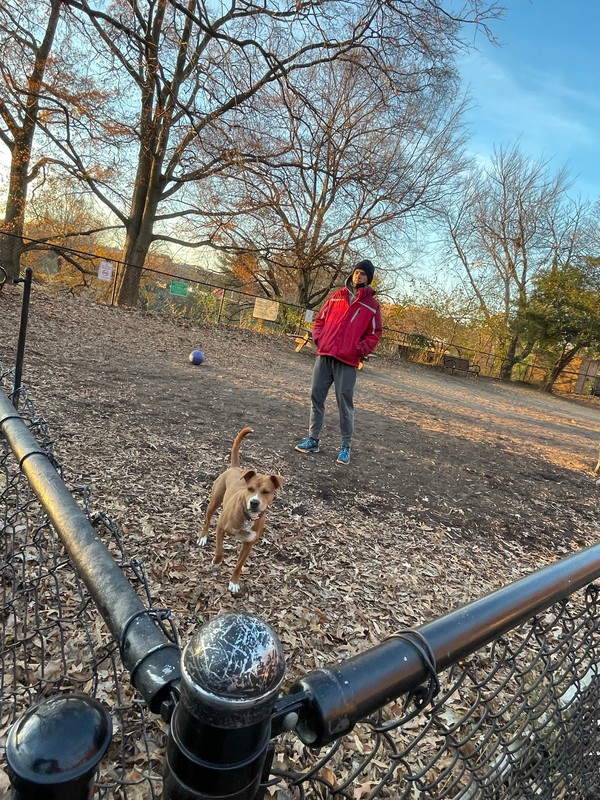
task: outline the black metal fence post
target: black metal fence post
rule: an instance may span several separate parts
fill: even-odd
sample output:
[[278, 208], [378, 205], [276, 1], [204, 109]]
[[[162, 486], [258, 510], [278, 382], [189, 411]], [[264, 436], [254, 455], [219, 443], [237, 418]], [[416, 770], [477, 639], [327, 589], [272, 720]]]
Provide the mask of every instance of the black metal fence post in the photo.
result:
[[22, 376], [26, 338], [27, 327], [32, 279], [33, 270], [28, 267], [25, 271], [25, 279], [18, 278], [14, 279], [14, 283], [24, 282], [24, 290], [22, 303], [20, 324], [15, 369], [15, 374], [12, 397], [12, 402], [15, 408], [18, 408], [20, 394], [22, 386]]
[[172, 717], [168, 745], [163, 800], [253, 800], [257, 795], [269, 744], [272, 712], [285, 672], [285, 666], [281, 644], [270, 626], [258, 617], [250, 614], [230, 612], [215, 618], [202, 627], [185, 648], [182, 659], [181, 695]]
[[114, 306], [116, 298], [118, 288], [118, 284], [120, 272], [120, 262], [116, 262], [116, 268], [114, 274], [112, 291], [111, 298], [111, 306]]
[[110, 743], [112, 736], [112, 724], [110, 714], [98, 700], [79, 693], [72, 693], [50, 697], [32, 707], [11, 727], [6, 744], [6, 758], [13, 791], [11, 800], [88, 800], [91, 796], [92, 783], [96, 770]]

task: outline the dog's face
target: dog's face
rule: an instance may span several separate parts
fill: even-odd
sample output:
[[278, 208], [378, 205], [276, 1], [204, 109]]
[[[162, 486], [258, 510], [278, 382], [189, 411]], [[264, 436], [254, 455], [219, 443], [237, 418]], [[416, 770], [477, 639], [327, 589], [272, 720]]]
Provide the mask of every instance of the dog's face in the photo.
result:
[[252, 469], [243, 471], [241, 477], [245, 484], [245, 506], [251, 517], [258, 517], [272, 502], [275, 496], [276, 490], [284, 484], [284, 479], [278, 475], [266, 475], [257, 473]]

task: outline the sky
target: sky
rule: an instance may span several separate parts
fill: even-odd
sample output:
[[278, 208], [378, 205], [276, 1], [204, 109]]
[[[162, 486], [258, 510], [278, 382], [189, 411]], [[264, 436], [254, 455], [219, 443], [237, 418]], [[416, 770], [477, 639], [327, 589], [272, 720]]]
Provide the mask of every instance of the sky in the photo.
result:
[[[573, 182], [571, 193], [575, 199], [600, 201], [600, 47], [597, 40], [600, 27], [600, 0], [495, 0], [507, 8], [503, 18], [490, 24], [500, 46], [489, 43], [481, 31], [474, 39], [474, 49], [461, 57], [459, 63], [464, 89], [471, 99], [466, 121], [470, 135], [468, 151], [483, 162], [490, 158], [495, 146], [513, 147], [516, 143], [526, 155], [550, 160], [550, 167], [557, 170], [566, 167]], [[429, 271], [430, 257], [426, 251], [423, 260]], [[407, 276], [413, 271], [407, 266]]]
[[533, 157], [549, 159], [552, 168], [566, 167], [574, 182], [571, 192], [574, 197], [595, 201], [600, 199], [600, 47], [597, 40], [600, 27], [600, 1], [591, 0], [499, 0], [506, 8], [504, 19], [493, 22], [492, 29], [501, 46], [489, 44], [482, 33], [477, 34], [474, 43], [477, 50], [460, 59], [460, 67], [464, 86], [472, 103], [466, 119], [471, 136], [468, 150], [483, 160], [489, 159], [495, 146], [511, 146], [517, 143], [524, 153]]

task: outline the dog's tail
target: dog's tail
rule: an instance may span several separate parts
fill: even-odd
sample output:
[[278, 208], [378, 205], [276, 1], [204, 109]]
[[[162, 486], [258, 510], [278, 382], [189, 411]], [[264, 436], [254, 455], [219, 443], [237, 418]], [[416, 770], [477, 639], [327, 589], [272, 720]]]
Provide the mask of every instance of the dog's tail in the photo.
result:
[[232, 446], [230, 466], [233, 467], [240, 467], [239, 451], [240, 447], [242, 441], [248, 434], [253, 432], [253, 429], [246, 427], [237, 434]]

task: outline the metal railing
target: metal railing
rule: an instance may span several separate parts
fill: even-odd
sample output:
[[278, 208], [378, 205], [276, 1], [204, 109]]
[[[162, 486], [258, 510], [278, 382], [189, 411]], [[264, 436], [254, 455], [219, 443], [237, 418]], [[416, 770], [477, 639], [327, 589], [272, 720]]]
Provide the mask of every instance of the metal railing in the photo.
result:
[[[54, 443], [44, 418], [38, 415], [26, 389], [21, 386], [20, 399], [21, 413], [17, 414], [4, 393], [0, 390], [4, 421], [0, 441], [0, 729], [4, 741], [10, 727], [34, 704], [63, 692], [85, 693], [99, 699], [110, 709], [113, 720], [113, 738], [94, 797], [116, 797], [128, 786], [143, 798], [160, 798], [161, 770], [160, 750], [164, 746], [165, 732], [153, 722], [146, 702], [122, 676], [123, 666], [119, 650], [120, 638], [111, 636], [43, 505], [57, 491], [66, 504], [56, 524], [70, 528], [81, 524], [83, 533], [96, 541], [92, 545], [95, 552], [101, 540], [111, 552], [110, 570], [118, 569], [127, 585], [125, 589], [131, 609], [148, 608], [168, 639], [176, 646], [176, 630], [167, 611], [151, 607], [150, 592], [141, 561], [128, 557], [118, 530], [107, 513], [93, 511], [89, 488], [63, 484], [63, 472], [54, 457]], [[36, 463], [51, 475], [48, 484], [38, 475], [41, 498], [36, 495], [25, 473], [37, 470]], [[0, 367], [0, 384], [8, 391], [14, 384], [14, 373]], [[10, 434], [19, 456], [12, 451], [5, 432], [8, 428]], [[152, 629], [152, 636], [162, 645], [164, 637]], [[111, 597], [108, 605], [121, 604], [122, 597]], [[5, 787], [0, 780], [0, 797]], [[122, 638], [128, 642], [131, 630]]]

